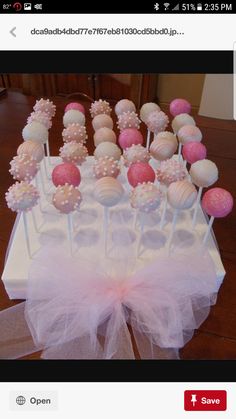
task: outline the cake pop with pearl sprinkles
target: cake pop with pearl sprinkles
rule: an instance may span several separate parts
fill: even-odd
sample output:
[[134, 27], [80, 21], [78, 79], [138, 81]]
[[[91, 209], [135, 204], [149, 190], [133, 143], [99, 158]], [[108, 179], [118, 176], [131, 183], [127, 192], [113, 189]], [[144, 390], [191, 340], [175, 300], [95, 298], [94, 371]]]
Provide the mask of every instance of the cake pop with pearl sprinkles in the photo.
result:
[[84, 106], [80, 103], [76, 102], [71, 102], [67, 104], [65, 108], [65, 112], [69, 111], [70, 110], [78, 110], [84, 114], [85, 116], [85, 110]]
[[26, 155], [31, 157], [39, 163], [43, 160], [44, 154], [44, 150], [42, 144], [39, 143], [31, 140], [27, 141], [26, 141], [20, 144], [17, 150], [17, 155]]
[[106, 157], [101, 157], [95, 161], [93, 168], [93, 172], [95, 177], [99, 179], [103, 177], [110, 177], [117, 178], [120, 173], [120, 170], [118, 162], [112, 157], [104, 156]]
[[116, 143], [116, 135], [114, 131], [110, 128], [106, 127], [102, 127], [95, 131], [93, 139], [94, 139], [94, 144], [96, 148], [99, 144], [106, 142]]
[[120, 102], [119, 100], [115, 106], [115, 113], [117, 117], [123, 113], [128, 112], [136, 112], [136, 108], [135, 104], [131, 101], [127, 99], [121, 99]]
[[13, 158], [10, 163], [11, 167], [9, 171], [15, 180], [26, 181], [30, 182], [35, 176], [38, 171], [39, 167], [39, 165], [36, 160], [32, 157], [26, 154], [21, 154], [23, 155], [18, 155]]
[[121, 155], [121, 151], [119, 147], [115, 144], [111, 142], [103, 142], [99, 144], [98, 145], [94, 151], [94, 155], [95, 159], [99, 159], [99, 158], [107, 156], [107, 157], [111, 157], [115, 160], [117, 161], [120, 160]]
[[22, 135], [24, 141], [32, 140], [38, 142], [42, 144], [45, 144], [48, 140], [48, 131], [46, 127], [42, 124], [39, 122], [35, 121], [28, 124], [23, 128]]
[[81, 125], [85, 125], [85, 117], [83, 113], [78, 110], [71, 109], [64, 114], [63, 119], [63, 124], [66, 129], [70, 124], [77, 123]]
[[144, 141], [143, 137], [140, 131], [136, 128], [127, 128], [123, 130], [122, 130], [118, 138], [118, 142], [120, 146], [122, 149], [126, 149], [134, 144], [136, 145], [138, 144], [142, 145]]
[[32, 112], [28, 118], [27, 120], [27, 124], [28, 124], [35, 121], [40, 123], [45, 126], [48, 130], [52, 127], [52, 123], [49, 114], [45, 113], [47, 112], [38, 111], [36, 112]]
[[124, 193], [124, 190], [120, 182], [116, 179], [112, 177], [102, 177], [96, 181], [94, 188], [94, 196], [95, 200], [105, 207], [111, 207], [119, 203]]
[[207, 159], [206, 158], [207, 154], [207, 150], [205, 146], [201, 143], [197, 142], [187, 142], [189, 143], [185, 143], [182, 150], [183, 157], [188, 163], [192, 164], [199, 160]]
[[193, 125], [183, 125], [178, 132], [178, 139], [180, 143], [185, 144], [188, 142], [201, 142], [202, 140], [202, 134], [200, 130], [197, 126]]
[[179, 98], [177, 98], [172, 101], [171, 101], [169, 109], [172, 116], [174, 116], [174, 117], [180, 114], [190, 114], [191, 110], [191, 104], [185, 99]]
[[94, 101], [91, 105], [90, 112], [92, 118], [93, 118], [98, 115], [103, 114], [110, 115], [110, 114], [112, 110], [109, 103], [107, 101], [100, 99], [98, 101]]
[[232, 211], [233, 207], [233, 198], [230, 192], [222, 188], [217, 187], [215, 188], [210, 189], [204, 193], [202, 200], [202, 207], [203, 209], [207, 214], [216, 218], [220, 218], [225, 217]]
[[181, 113], [183, 114], [178, 114], [172, 121], [171, 125], [174, 133], [178, 134], [178, 132], [183, 126], [188, 125], [196, 125], [195, 121], [193, 117], [186, 113]]
[[153, 158], [160, 161], [166, 160], [172, 157], [176, 151], [177, 149], [177, 142], [166, 140], [168, 139], [158, 139], [156, 138], [151, 144], [150, 149], [150, 153]]
[[85, 126], [78, 123], [71, 123], [73, 124], [69, 124], [68, 127], [63, 129], [62, 133], [62, 137], [64, 142], [68, 142], [75, 141], [81, 143], [85, 143], [87, 139], [87, 135], [86, 128]]
[[63, 162], [69, 162], [80, 165], [85, 161], [88, 155], [88, 151], [86, 147], [82, 144], [75, 141], [64, 143], [63, 147], [60, 148], [59, 153], [60, 157], [62, 158]]
[[157, 169], [156, 176], [158, 181], [164, 185], [167, 186], [174, 182], [183, 180], [187, 177], [186, 171], [183, 165], [183, 163], [173, 159], [167, 159], [169, 160], [162, 161], [159, 168]]
[[119, 130], [122, 131], [128, 128], [134, 128], [139, 129], [140, 127], [140, 119], [139, 119], [137, 114], [133, 111], [132, 112], [128, 111], [119, 115], [118, 118], [117, 125]]
[[156, 103], [150, 102], [148, 103], [143, 104], [140, 110], [140, 117], [142, 121], [146, 124], [147, 124], [147, 121], [149, 114], [155, 111], [160, 112], [161, 110], [161, 109]]
[[147, 163], [142, 162], [138, 162], [130, 165], [129, 170], [128, 168], [127, 176], [129, 184], [133, 187], [135, 187], [139, 184], [145, 183], [148, 182], [153, 182], [154, 184], [155, 178], [155, 173], [152, 167]]
[[13, 211], [19, 212], [24, 211], [30, 211], [33, 207], [37, 205], [39, 198], [39, 194], [35, 186], [25, 181], [20, 181], [22, 182], [17, 182], [10, 187], [5, 195], [8, 208], [9, 208]]
[[92, 121], [92, 125], [95, 132], [96, 131], [102, 128], [106, 127], [112, 130], [113, 128], [113, 122], [112, 118], [108, 115], [104, 114], [99, 114], [94, 117]]
[[60, 212], [64, 214], [68, 214], [74, 211], [78, 211], [81, 203], [82, 201], [82, 196], [78, 188], [75, 187], [70, 184], [66, 183], [66, 184], [62, 186], [58, 186], [53, 196], [52, 202], [56, 209], [60, 211]]
[[138, 185], [132, 190], [130, 198], [131, 207], [138, 210], [142, 212], [149, 213], [156, 210], [160, 205], [161, 203], [162, 198], [162, 194], [157, 187], [153, 183], [149, 182], [145, 183], [143, 183], [139, 185]]
[[50, 118], [54, 117], [56, 112], [56, 107], [53, 103], [53, 102], [48, 99], [45, 99], [41, 98], [40, 100], [36, 100], [36, 102], [33, 108], [35, 112], [39, 112], [38, 111], [47, 113], [48, 114]]
[[160, 132], [165, 130], [168, 125], [169, 121], [169, 119], [167, 115], [164, 112], [160, 111], [152, 111], [147, 118], [147, 122], [146, 123], [149, 131], [154, 133], [156, 134]]
[[65, 162], [67, 163], [62, 163], [58, 165], [53, 169], [52, 176], [52, 181], [53, 183], [56, 187], [60, 185], [62, 186], [66, 184], [67, 183], [74, 186], [74, 187], [79, 186], [81, 179], [80, 172], [79, 170], [74, 164]]
[[216, 164], [210, 160], [206, 159], [204, 159], [196, 162], [191, 165], [190, 172], [189, 172], [193, 183], [199, 187], [204, 188], [208, 187], [215, 183], [218, 179], [218, 170]]
[[125, 166], [129, 166], [133, 163], [140, 162], [148, 163], [151, 157], [150, 154], [147, 149], [139, 144], [133, 144], [133, 145], [125, 150], [123, 154]]

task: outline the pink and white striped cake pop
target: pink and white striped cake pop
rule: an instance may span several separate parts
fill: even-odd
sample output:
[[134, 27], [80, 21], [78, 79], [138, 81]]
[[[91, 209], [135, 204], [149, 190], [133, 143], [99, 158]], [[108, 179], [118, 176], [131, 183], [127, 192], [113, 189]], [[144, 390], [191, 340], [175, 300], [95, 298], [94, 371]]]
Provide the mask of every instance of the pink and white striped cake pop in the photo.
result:
[[143, 104], [140, 110], [140, 117], [142, 121], [146, 124], [147, 124], [147, 121], [148, 117], [152, 112], [156, 111], [160, 112], [161, 110], [161, 108], [155, 103], [150, 102], [148, 103]]
[[75, 141], [79, 143], [85, 143], [87, 138], [87, 136], [86, 127], [78, 123], [71, 123], [73, 124], [69, 124], [68, 127], [63, 129], [62, 133], [63, 141], [66, 142]]
[[48, 114], [50, 118], [54, 117], [56, 112], [56, 107], [53, 103], [53, 102], [48, 99], [45, 99], [41, 98], [40, 100], [36, 100], [36, 102], [33, 108], [35, 112], [39, 112], [38, 111], [47, 113]]
[[166, 140], [174, 142], [176, 145], [177, 146], [178, 144], [176, 136], [172, 132], [166, 131], [161, 131], [161, 133], [160, 131], [157, 135], [156, 134], [154, 139], [161, 140]]
[[180, 114], [190, 114], [191, 110], [191, 105], [187, 100], [180, 98], [178, 98], [171, 101], [169, 109], [172, 116], [174, 116], [174, 117]]
[[52, 181], [53, 183], [56, 187], [60, 185], [62, 186], [66, 184], [67, 183], [74, 186], [74, 187], [79, 186], [81, 179], [80, 172], [78, 168], [75, 165], [71, 163], [62, 163], [54, 167], [52, 174]]
[[193, 183], [199, 187], [204, 188], [204, 187], [208, 187], [215, 183], [218, 179], [218, 171], [217, 167], [214, 162], [211, 161], [207, 159], [203, 159], [196, 162], [192, 164], [189, 172]]
[[121, 199], [124, 193], [124, 190], [120, 182], [116, 179], [112, 177], [103, 177], [96, 181], [94, 189], [94, 196], [95, 200], [105, 207], [111, 207], [117, 204]]
[[128, 128], [134, 128], [139, 129], [140, 127], [140, 119], [139, 119], [137, 114], [133, 111], [132, 112], [128, 111], [123, 113], [118, 116], [118, 120], [117, 125], [119, 130], [122, 131]]
[[55, 193], [54, 193], [52, 202], [56, 209], [58, 209], [61, 213], [68, 214], [74, 211], [78, 211], [81, 203], [82, 201], [82, 197], [80, 192], [78, 188], [75, 187], [70, 184], [66, 183], [66, 184], [62, 186], [58, 186]]
[[110, 106], [109, 102], [105, 101], [106, 100], [99, 99], [98, 101], [94, 101], [91, 105], [90, 112], [92, 118], [93, 118], [98, 115], [103, 114], [110, 115], [110, 114], [112, 110]]
[[22, 182], [17, 182], [10, 187], [5, 195], [8, 208], [9, 208], [13, 211], [19, 212], [22, 211], [30, 211], [33, 207], [37, 205], [39, 198], [39, 194], [35, 186], [25, 181], [20, 181]]
[[153, 158], [157, 160], [161, 161], [169, 159], [173, 156], [177, 149], [177, 142], [171, 141], [173, 140], [162, 139], [158, 139], [156, 138], [151, 144], [150, 149], [150, 153]]
[[174, 133], [178, 133], [178, 132], [183, 126], [188, 125], [196, 125], [195, 120], [190, 115], [186, 113], [181, 113], [183, 114], [178, 114], [172, 121], [171, 125], [174, 132]]
[[233, 207], [233, 198], [231, 194], [226, 190], [225, 189], [216, 187], [216, 188], [209, 189], [203, 196], [202, 201], [202, 207], [203, 209], [207, 214], [216, 218], [221, 218], [226, 216], [232, 211]]
[[70, 124], [76, 123], [75, 124], [85, 125], [85, 117], [83, 113], [78, 110], [71, 109], [64, 114], [63, 119], [63, 124], [66, 129]]
[[147, 149], [139, 144], [133, 144], [133, 145], [125, 150], [123, 155], [124, 159], [124, 162], [126, 166], [130, 166], [133, 163], [141, 162], [148, 163], [151, 157], [150, 154]]
[[202, 134], [200, 130], [197, 126], [193, 125], [185, 125], [181, 127], [178, 132], [178, 139], [180, 143], [185, 144], [189, 142], [201, 142], [202, 140]]
[[182, 151], [183, 156], [186, 161], [191, 164], [195, 163], [196, 161], [205, 159], [207, 154], [207, 152], [206, 148], [202, 143], [196, 142], [189, 142], [185, 144], [184, 145]]
[[169, 121], [169, 119], [167, 115], [164, 112], [160, 111], [154, 111], [149, 114], [146, 124], [150, 132], [152, 132], [156, 134], [165, 130], [168, 125]]
[[128, 181], [132, 187], [136, 187], [139, 183], [140, 184], [148, 182], [154, 182], [155, 180], [155, 173], [151, 166], [147, 163], [139, 162], [131, 164], [131, 165], [128, 170], [127, 175]]
[[17, 155], [23, 155], [23, 154], [31, 157], [39, 163], [41, 162], [44, 156], [44, 150], [42, 144], [39, 143], [31, 140], [27, 141], [26, 141], [20, 144], [17, 150]]
[[92, 121], [92, 125], [95, 132], [96, 131], [102, 128], [106, 127], [112, 130], [113, 128], [113, 122], [112, 118], [108, 115], [104, 114], [99, 114], [94, 117]]
[[70, 110], [78, 110], [84, 114], [85, 116], [85, 110], [84, 106], [80, 103], [76, 102], [72, 102], [68, 104], [67, 104], [65, 108], [65, 112], [69, 111]]
[[132, 190], [130, 200], [132, 208], [137, 209], [143, 212], [149, 213], [156, 210], [160, 205], [162, 200], [162, 194], [159, 190], [153, 183], [149, 182], [138, 185]]
[[142, 135], [140, 131], [138, 129], [134, 128], [127, 128], [122, 131], [121, 132], [118, 138], [118, 142], [120, 146], [123, 150], [126, 149], [134, 144], [136, 145], [138, 144], [142, 145], [144, 140]]
[[114, 131], [110, 128], [106, 127], [102, 127], [95, 131], [94, 136], [94, 144], [96, 148], [99, 144], [106, 142], [116, 143], [116, 135]]
[[25, 142], [26, 141], [31, 140], [44, 144], [48, 141], [48, 131], [46, 127], [42, 124], [38, 122], [34, 121], [24, 127], [22, 132], [22, 136]]
[[36, 112], [32, 112], [28, 118], [27, 120], [27, 124], [31, 124], [30, 123], [35, 121], [40, 123], [45, 126], [48, 130], [52, 127], [52, 123], [50, 117], [48, 116], [50, 115], [45, 112], [38, 111]]
[[85, 161], [88, 155], [88, 151], [86, 147], [82, 144], [75, 141], [64, 143], [63, 147], [60, 148], [59, 153], [60, 157], [62, 158], [63, 162], [69, 162], [80, 165]]
[[157, 179], [158, 181], [166, 186], [168, 186], [172, 183], [178, 181], [184, 180], [186, 177], [186, 171], [183, 165], [183, 163], [173, 159], [167, 159], [169, 160], [162, 161], [159, 168], [158, 168], [156, 173]]
[[116, 178], [120, 174], [120, 170], [118, 162], [112, 157], [104, 156], [106, 157], [101, 157], [97, 160], [95, 162], [93, 168], [94, 176], [98, 179], [99, 179], [103, 177], [111, 177]]
[[115, 158], [113, 159], [117, 161], [120, 160], [121, 155], [121, 151], [119, 147], [115, 144], [110, 142], [103, 142], [99, 144], [98, 145], [94, 151], [94, 155], [95, 159], [98, 159], [105, 156]]
[[174, 182], [169, 185], [167, 192], [167, 198], [170, 205], [174, 208], [180, 210], [188, 209], [192, 207], [192, 206], [196, 200], [197, 196], [197, 192], [195, 187], [193, 184], [186, 180], [182, 180], [180, 181]]
[[127, 99], [123, 99], [119, 101], [118, 101], [116, 105], [115, 106], [115, 112], [117, 117], [123, 113], [128, 112], [136, 112], [136, 108], [135, 104], [131, 101]]
[[15, 180], [26, 181], [30, 182], [35, 176], [39, 168], [39, 165], [36, 160], [32, 157], [26, 154], [21, 154], [23, 155], [18, 155], [13, 158], [10, 163], [11, 167], [9, 171]]

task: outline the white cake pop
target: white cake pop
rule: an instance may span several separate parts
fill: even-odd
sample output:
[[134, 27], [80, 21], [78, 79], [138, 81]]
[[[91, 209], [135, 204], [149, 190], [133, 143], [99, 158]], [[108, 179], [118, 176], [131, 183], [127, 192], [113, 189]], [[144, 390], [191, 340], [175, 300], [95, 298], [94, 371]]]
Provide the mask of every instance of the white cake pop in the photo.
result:
[[95, 132], [96, 131], [102, 128], [106, 127], [112, 130], [113, 126], [113, 122], [112, 118], [108, 115], [104, 114], [99, 114], [94, 117], [92, 121], [92, 125]]
[[161, 112], [161, 108], [155, 103], [150, 102], [148, 103], [143, 104], [140, 110], [140, 117], [142, 121], [143, 121], [146, 125], [149, 114], [155, 111]]
[[162, 161], [159, 168], [157, 169], [156, 176], [158, 181], [166, 186], [168, 186], [173, 182], [179, 181], [185, 179], [187, 175], [183, 163], [173, 159], [167, 159], [169, 160]]
[[95, 162], [93, 168], [94, 176], [98, 179], [102, 178], [103, 177], [111, 177], [115, 178], [120, 174], [120, 170], [118, 162], [112, 157], [104, 156], [106, 157], [101, 157], [97, 160]]
[[23, 181], [19, 182], [17, 182], [10, 187], [5, 195], [8, 208], [9, 208], [13, 211], [19, 212], [22, 211], [30, 211], [37, 203], [39, 198], [39, 194], [35, 186], [27, 182]]
[[42, 124], [38, 122], [35, 121], [31, 123], [26, 125], [23, 129], [22, 134], [24, 141], [32, 140], [38, 142], [42, 144], [45, 144], [48, 140], [48, 131], [46, 127]]
[[101, 142], [96, 148], [94, 152], [94, 157], [97, 159], [101, 158], [106, 156], [114, 158], [114, 160], [120, 160], [121, 155], [121, 151], [119, 147], [115, 144], [110, 142]]
[[70, 124], [77, 123], [81, 125], [85, 125], [85, 117], [83, 113], [81, 111], [72, 109], [73, 110], [69, 110], [64, 114], [63, 119], [63, 124], [66, 129]]
[[193, 125], [185, 125], [181, 127], [178, 132], [178, 139], [180, 143], [185, 144], [189, 142], [201, 142], [202, 138], [202, 134], [200, 130], [197, 126]]
[[21, 155], [24, 154], [31, 157], [39, 163], [41, 162], [44, 156], [44, 150], [42, 144], [31, 140], [27, 141], [26, 141], [20, 144], [17, 150], [17, 155]]
[[109, 102], [105, 101], [106, 100], [99, 99], [99, 100], [94, 102], [91, 104], [90, 113], [92, 118], [100, 114], [103, 114], [110, 115], [110, 114], [112, 110], [110, 106]]
[[110, 128], [106, 127], [102, 127], [98, 129], [97, 129], [94, 134], [94, 144], [96, 148], [100, 143], [106, 142], [109, 142], [116, 143], [116, 135], [114, 131]]
[[117, 125], [120, 131], [122, 131], [127, 128], [134, 128], [139, 129], [140, 127], [140, 119], [139, 119], [137, 114], [133, 111], [132, 112], [128, 111], [123, 113], [118, 116], [118, 120]]
[[144, 183], [137, 186], [132, 190], [130, 200], [132, 208], [140, 210], [141, 212], [145, 212], [148, 213], [154, 211], [160, 206], [162, 198], [162, 194], [156, 186], [151, 182], [146, 182], [148, 183]]
[[177, 149], [177, 142], [166, 140], [168, 139], [155, 139], [151, 144], [150, 149], [150, 153], [153, 158], [160, 161], [166, 160], [172, 157], [176, 151]]
[[35, 112], [44, 112], [48, 114], [50, 118], [54, 117], [56, 112], [56, 107], [53, 103], [53, 102], [48, 99], [45, 99], [41, 98], [40, 100], [36, 100], [36, 102], [33, 108]]
[[62, 158], [63, 162], [68, 162], [80, 165], [85, 161], [88, 155], [88, 151], [86, 147], [82, 144], [75, 141], [64, 143], [63, 147], [60, 148], [59, 153], [60, 157]]
[[40, 123], [46, 127], [48, 129], [50, 129], [52, 127], [52, 123], [50, 117], [48, 113], [40, 111], [36, 111], [38, 112], [32, 112], [28, 118], [27, 120], [27, 124], [28, 124], [35, 121]]
[[122, 186], [118, 180], [112, 177], [104, 177], [96, 181], [94, 189], [94, 196], [95, 200], [105, 207], [111, 207], [117, 204], [121, 199], [123, 195], [124, 191]]
[[194, 118], [189, 115], [189, 114], [184, 113], [176, 116], [172, 121], [172, 128], [174, 132], [174, 133], [178, 133], [179, 129], [186, 125], [196, 125]]
[[196, 200], [197, 196], [197, 192], [195, 187], [193, 184], [186, 180], [182, 180], [180, 181], [174, 182], [169, 185], [167, 192], [167, 198], [170, 205], [174, 208], [180, 210], [188, 209], [192, 207], [192, 206]]
[[168, 125], [169, 121], [169, 119], [167, 115], [164, 112], [160, 111], [153, 111], [148, 115], [146, 124], [150, 132], [154, 132], [156, 134], [160, 132], [165, 130]]
[[71, 123], [73, 124], [69, 124], [68, 127], [63, 129], [62, 134], [63, 140], [64, 142], [68, 142], [75, 141], [79, 143], [85, 143], [87, 138], [86, 126], [85, 128], [85, 126], [78, 123]]
[[119, 101], [118, 101], [116, 105], [115, 106], [115, 112], [117, 117], [123, 113], [126, 112], [136, 112], [136, 108], [135, 104], [131, 101], [127, 99], [123, 99]]
[[80, 192], [79, 189], [67, 183], [66, 184], [62, 186], [58, 186], [55, 193], [54, 193], [52, 202], [56, 209], [58, 209], [61, 213], [68, 214], [74, 211], [78, 211], [81, 203], [82, 201], [82, 197]]
[[160, 140], [164, 140], [173, 141], [176, 145], [176, 146], [178, 145], [178, 141], [177, 140], [176, 135], [171, 132], [167, 131], [162, 131], [160, 132], [156, 135], [155, 135], [154, 139]]
[[218, 179], [218, 171], [217, 167], [214, 162], [211, 161], [207, 159], [203, 159], [196, 162], [191, 165], [190, 172], [189, 172], [193, 183], [199, 187], [204, 188], [204, 187], [208, 187], [214, 184]]
[[35, 176], [39, 168], [39, 165], [35, 159], [34, 158], [28, 155], [24, 154], [22, 155], [18, 155], [13, 158], [10, 163], [11, 167], [9, 171], [15, 180], [26, 181], [30, 182]]
[[147, 149], [139, 144], [133, 144], [133, 145], [125, 150], [123, 154], [124, 160], [126, 166], [130, 166], [132, 163], [141, 162], [148, 163], [151, 157], [150, 154]]

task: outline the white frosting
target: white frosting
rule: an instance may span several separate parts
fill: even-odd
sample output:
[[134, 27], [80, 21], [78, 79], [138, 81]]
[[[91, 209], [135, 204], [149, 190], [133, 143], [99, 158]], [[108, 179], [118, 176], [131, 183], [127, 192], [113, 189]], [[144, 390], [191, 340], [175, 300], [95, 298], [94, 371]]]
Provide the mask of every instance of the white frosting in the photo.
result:
[[95, 161], [93, 169], [94, 174], [97, 179], [108, 176], [108, 177], [112, 177], [116, 178], [119, 175], [120, 171], [119, 165], [117, 160], [116, 160], [112, 157], [104, 156], [106, 157], [101, 157], [97, 160]]
[[177, 149], [177, 142], [166, 140], [168, 139], [155, 139], [151, 144], [150, 149], [150, 153], [151, 155], [154, 159], [162, 161], [171, 158]]
[[134, 144], [133, 145], [125, 150], [123, 155], [124, 157], [124, 161], [126, 166], [128, 166], [133, 163], [140, 162], [148, 163], [150, 159], [150, 154], [147, 149], [139, 144], [138, 145]]
[[190, 172], [189, 171], [193, 183], [199, 187], [208, 187], [215, 183], [218, 179], [218, 171], [217, 167], [215, 163], [207, 159], [203, 159], [196, 162], [191, 165]]
[[114, 131], [110, 128], [106, 127], [102, 127], [95, 131], [94, 136], [94, 144], [96, 148], [100, 143], [106, 142], [109, 142], [116, 143], [116, 135]]
[[94, 102], [91, 104], [90, 113], [92, 118], [93, 118], [97, 115], [101, 114], [105, 114], [110, 115], [110, 114], [112, 110], [110, 106], [109, 102], [105, 101], [106, 100], [99, 99], [99, 100]]
[[173, 208], [181, 210], [191, 208], [197, 197], [197, 193], [196, 189], [193, 184], [186, 180], [181, 180], [183, 181], [179, 181], [171, 183], [167, 191], [167, 198], [169, 203]]
[[81, 143], [85, 143], [87, 138], [87, 136], [86, 127], [77, 123], [71, 123], [73, 124], [69, 124], [68, 127], [63, 129], [62, 133], [63, 141], [66, 142], [76, 141]]
[[132, 190], [130, 199], [132, 207], [141, 211], [144, 212], [148, 213], [156, 210], [160, 205], [162, 197], [162, 194], [157, 187], [151, 182], [147, 182], [149, 183], [144, 183], [137, 186]]
[[188, 114], [184, 113], [176, 116], [172, 121], [172, 128], [174, 132], [174, 133], [178, 133], [178, 132], [182, 126], [187, 125], [196, 125], [196, 124], [193, 118]]
[[96, 131], [101, 128], [106, 127], [112, 130], [113, 126], [113, 122], [112, 118], [108, 115], [104, 114], [100, 114], [96, 116], [95, 116], [92, 121], [92, 125], [94, 130]]
[[148, 102], [150, 103], [146, 103], [141, 107], [140, 112], [140, 117], [142, 121], [146, 124], [147, 123], [147, 119], [150, 113], [154, 112], [155, 111], [161, 111], [161, 109], [156, 103]]
[[134, 103], [131, 101], [127, 99], [121, 99], [115, 106], [115, 112], [117, 116], [117, 117], [123, 113], [128, 111], [131, 112], [136, 112], [136, 108]]
[[119, 147], [115, 144], [111, 142], [101, 142], [96, 148], [94, 152], [94, 155], [96, 159], [107, 156], [109, 157], [113, 157], [115, 161], [116, 160], [120, 160], [121, 155], [121, 151]]
[[48, 140], [48, 131], [46, 127], [42, 124], [36, 121], [26, 125], [23, 129], [22, 134], [24, 141], [32, 140], [38, 142], [42, 144], [46, 143]]
[[41, 162], [44, 156], [44, 150], [42, 144], [34, 141], [29, 140], [20, 144], [17, 150], [17, 155], [20, 155], [25, 154], [32, 157], [34, 159], [39, 163], [40, 162]]
[[97, 202], [104, 206], [111, 207], [117, 204], [121, 199], [124, 192], [123, 188], [119, 181], [118, 180], [113, 178], [114, 177], [104, 177], [96, 181], [94, 189], [94, 197]]
[[83, 113], [78, 110], [72, 110], [68, 110], [64, 115], [63, 118], [63, 124], [66, 129], [70, 124], [76, 123], [78, 123], [81, 125], [85, 125], [85, 117]]
[[82, 144], [75, 141], [70, 142], [66, 143], [60, 149], [60, 156], [64, 162], [70, 162], [72, 163], [81, 165], [86, 159], [88, 155], [88, 151], [86, 147]]
[[188, 142], [201, 142], [202, 138], [202, 134], [199, 128], [193, 125], [183, 125], [178, 132], [178, 137], [180, 143], [185, 144]]

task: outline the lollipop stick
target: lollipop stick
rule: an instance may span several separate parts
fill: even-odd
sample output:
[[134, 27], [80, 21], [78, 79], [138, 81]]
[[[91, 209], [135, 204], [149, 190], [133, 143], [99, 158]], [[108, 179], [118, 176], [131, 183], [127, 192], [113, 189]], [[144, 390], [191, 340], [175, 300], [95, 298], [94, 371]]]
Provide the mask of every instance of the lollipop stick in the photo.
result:
[[[35, 181], [36, 187], [38, 190], [40, 194], [40, 189], [37, 175], [35, 177]], [[43, 212], [42, 204], [41, 199], [41, 195], [39, 198], [39, 207], [41, 212]]]
[[149, 129], [148, 128], [147, 133], [146, 148], [148, 150], [149, 150], [151, 137], [151, 133]]
[[29, 257], [30, 258], [32, 258], [30, 244], [29, 238], [28, 227], [26, 214], [23, 210], [22, 214], [23, 216], [24, 229], [26, 241], [27, 249]]
[[50, 179], [50, 173], [49, 175], [47, 167], [46, 162], [45, 147], [44, 148], [44, 153], [43, 164], [46, 177], [46, 178]]
[[199, 207], [201, 197], [203, 188], [201, 187], [199, 187], [198, 193], [195, 205], [193, 217], [192, 222], [192, 228], [194, 229], [196, 224], [197, 214]]
[[39, 231], [36, 220], [34, 208], [32, 208], [32, 216], [34, 227], [36, 231], [36, 232], [40, 232]]
[[182, 153], [181, 155], [182, 149], [182, 145], [179, 141], [178, 152], [178, 160], [180, 161], [182, 158]]
[[144, 222], [143, 217], [141, 217], [140, 222], [140, 234], [138, 243], [137, 248], [137, 257], [141, 256], [141, 252], [142, 238], [144, 230]]
[[214, 216], [211, 216], [208, 226], [207, 230], [203, 239], [203, 246], [205, 245], [208, 239], [210, 233], [210, 229], [211, 230], [214, 219]]
[[104, 207], [103, 222], [103, 228], [104, 246], [104, 251], [106, 257], [107, 255], [107, 250], [108, 234], [109, 216], [109, 211], [107, 207]]
[[50, 155], [49, 142], [47, 139], [46, 146], [46, 153], [48, 158], [49, 164], [50, 165], [52, 165]]
[[40, 166], [39, 173], [40, 180], [41, 182], [42, 190], [44, 194], [45, 195], [46, 195], [45, 184], [44, 186], [44, 181], [41, 168]]
[[177, 221], [177, 218], [179, 213], [179, 209], [175, 209], [173, 217], [172, 225], [171, 230], [170, 236], [168, 242], [168, 252], [170, 253], [171, 248], [171, 244], [175, 230]]
[[72, 216], [70, 212], [67, 216], [68, 232], [68, 239], [69, 243], [70, 255], [73, 256], [73, 233]]
[[163, 207], [161, 218], [160, 225], [160, 230], [162, 230], [165, 222], [166, 213], [167, 209], [167, 193], [166, 191], [165, 195]]

